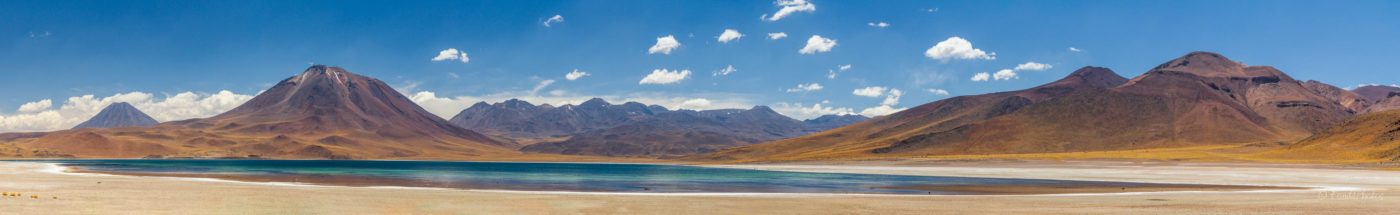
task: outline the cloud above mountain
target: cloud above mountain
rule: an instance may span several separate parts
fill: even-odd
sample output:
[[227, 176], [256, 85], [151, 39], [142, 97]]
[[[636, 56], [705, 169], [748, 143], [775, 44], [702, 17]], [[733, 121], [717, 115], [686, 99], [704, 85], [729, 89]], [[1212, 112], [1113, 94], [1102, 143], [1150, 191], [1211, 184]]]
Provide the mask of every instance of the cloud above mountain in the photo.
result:
[[49, 131], [67, 129], [87, 120], [112, 103], [123, 102], [130, 103], [145, 113], [162, 122], [210, 117], [234, 108], [251, 99], [254, 95], [237, 94], [226, 90], [211, 94], [207, 93], [185, 92], [159, 97], [149, 93], [141, 92], [121, 93], [105, 97], [86, 95], [66, 98], [61, 105], [54, 107], [53, 100], [47, 99], [27, 103], [21, 106], [16, 114], [0, 115], [0, 132], [18, 132]]
[[931, 59], [944, 61], [953, 60], [992, 60], [996, 59], [996, 53], [987, 52], [980, 49], [974, 48], [971, 42], [963, 38], [954, 36], [937, 43], [925, 51], [925, 56]]
[[678, 70], [656, 69], [639, 81], [639, 84], [645, 85], [650, 84], [654, 84], [661, 85], [678, 83], [689, 78], [691, 74], [691, 70]]
[[431, 59], [433, 61], [455, 61], [453, 60], [459, 61], [462, 63], [468, 63], [469, 59], [467, 53], [458, 50], [454, 48], [448, 48], [448, 49], [440, 51], [438, 55]]

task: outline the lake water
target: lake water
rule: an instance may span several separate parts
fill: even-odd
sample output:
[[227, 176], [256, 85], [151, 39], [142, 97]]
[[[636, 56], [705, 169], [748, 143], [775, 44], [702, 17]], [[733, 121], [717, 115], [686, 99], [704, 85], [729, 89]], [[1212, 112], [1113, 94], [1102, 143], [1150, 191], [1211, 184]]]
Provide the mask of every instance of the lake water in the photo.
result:
[[1052, 185], [1138, 186], [1143, 184], [1131, 183], [1054, 180], [911, 176], [860, 174], [806, 173], [668, 165], [628, 164], [555, 163], [479, 162], [401, 161], [287, 160], [61, 160], [44, 162], [73, 167], [86, 171], [145, 175], [220, 178], [250, 181], [268, 181], [357, 186], [396, 186], [533, 191], [632, 192], [641, 193], [852, 193], [875, 194], [974, 194], [967, 193], [901, 189], [896, 187], [930, 185]]

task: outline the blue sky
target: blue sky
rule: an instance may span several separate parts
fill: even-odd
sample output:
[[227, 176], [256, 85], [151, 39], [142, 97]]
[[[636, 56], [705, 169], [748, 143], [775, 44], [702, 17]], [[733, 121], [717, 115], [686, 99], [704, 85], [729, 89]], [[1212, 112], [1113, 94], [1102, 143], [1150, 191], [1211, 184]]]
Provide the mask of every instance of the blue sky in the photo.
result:
[[[953, 96], [1020, 89], [1055, 80], [1084, 65], [1104, 66], [1131, 78], [1160, 63], [1194, 50], [1214, 51], [1251, 65], [1273, 65], [1299, 79], [1313, 79], [1344, 86], [1400, 83], [1393, 65], [1400, 57], [1400, 3], [1389, 1], [813, 1], [789, 5], [814, 8], [771, 19], [783, 6], [773, 1], [203, 1], [3, 1], [0, 8], [0, 118], [0, 131], [60, 128], [107, 102], [132, 100], [164, 120], [210, 115], [304, 69], [311, 63], [334, 65], [390, 83], [436, 113], [448, 114], [475, 101], [522, 97], [537, 103], [568, 103], [592, 97], [660, 103], [668, 106], [703, 109], [768, 105], [800, 118], [831, 112], [859, 112], [884, 105], [897, 110]], [[963, 38], [989, 57], [969, 59], [935, 59], [925, 54], [930, 48], [953, 37]], [[993, 73], [1029, 62], [1051, 66], [1043, 70], [1017, 70], [1013, 80], [972, 81], [976, 73]], [[638, 84], [656, 69], [691, 71], [687, 78], [671, 84]], [[798, 53], [815, 34], [836, 41], [827, 52]], [[681, 45], [667, 54], [647, 52], [661, 37], [671, 35]], [[467, 53], [469, 62], [430, 60], [449, 47]], [[44, 111], [57, 111], [62, 119], [55, 122], [27, 122], [18, 118], [38, 118]], [[745, 36], [723, 43], [716, 39], [726, 29], [734, 29]], [[880, 94], [855, 95], [854, 90], [882, 86]], [[177, 113], [184, 105], [202, 105], [207, 111]], [[791, 88], [816, 83], [822, 90], [789, 92]], [[577, 69], [590, 75], [567, 81], [565, 74]], [[731, 65], [738, 71], [718, 77], [714, 72]], [[165, 101], [187, 91], [190, 102]], [[783, 31], [789, 37], [775, 40], [766, 36]], [[899, 89], [903, 94], [892, 99], [888, 89]], [[851, 68], [827, 78], [843, 64]], [[564, 21], [542, 24], [557, 14]], [[929, 89], [946, 90], [950, 95], [933, 94]], [[50, 105], [23, 105], [49, 99]], [[23, 123], [55, 125], [16, 126]]]

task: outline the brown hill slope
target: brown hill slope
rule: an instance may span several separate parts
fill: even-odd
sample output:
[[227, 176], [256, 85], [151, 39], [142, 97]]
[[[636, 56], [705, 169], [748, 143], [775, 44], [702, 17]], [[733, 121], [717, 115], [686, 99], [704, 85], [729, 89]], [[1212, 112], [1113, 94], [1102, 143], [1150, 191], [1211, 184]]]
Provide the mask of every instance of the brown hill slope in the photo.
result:
[[1194, 52], [1163, 64], [1121, 85], [1104, 87], [1082, 87], [1056, 94], [1024, 95], [1028, 92], [1040, 92], [1065, 80], [1026, 90], [949, 99], [918, 107], [883, 118], [814, 135], [722, 151], [697, 158], [704, 160], [758, 161], [770, 160], [843, 159], [865, 157], [913, 157], [929, 155], [1030, 153], [1092, 151], [1152, 148], [1220, 144], [1282, 141], [1302, 138], [1329, 127], [1351, 115], [1346, 108], [1303, 87], [1301, 83], [1271, 67], [1248, 67], [1214, 53]]
[[454, 159], [520, 155], [512, 149], [516, 146], [496, 141], [475, 132], [450, 125], [447, 121], [429, 113], [381, 81], [351, 73], [340, 68], [317, 65], [309, 68], [299, 75], [286, 79], [237, 108], [214, 117], [165, 123], [145, 128], [81, 129], [52, 132], [42, 136], [13, 140], [13, 145], [30, 151], [21, 154], [31, 156], [43, 153], [87, 157], [120, 158], [141, 157], [149, 155], [191, 157], [238, 157], [254, 155], [262, 157], [285, 158], [378, 159], [395, 158]]
[[1377, 162], [1400, 161], [1400, 110], [1387, 111], [1365, 114], [1353, 118], [1330, 129], [1285, 148], [1260, 154], [1260, 158], [1313, 162], [1346, 163], [1372, 163]]
[[1084, 67], [1061, 80], [1025, 90], [970, 96], [961, 96], [938, 101], [887, 116], [874, 118], [860, 123], [810, 135], [745, 147], [734, 148], [692, 158], [702, 160], [754, 160], [777, 159], [832, 159], [836, 158], [869, 156], [872, 151], [912, 137], [932, 132], [949, 130], [977, 122], [1011, 113], [1036, 103], [1084, 90], [1101, 89], [1125, 83], [1126, 79], [1105, 68], [1095, 67]]

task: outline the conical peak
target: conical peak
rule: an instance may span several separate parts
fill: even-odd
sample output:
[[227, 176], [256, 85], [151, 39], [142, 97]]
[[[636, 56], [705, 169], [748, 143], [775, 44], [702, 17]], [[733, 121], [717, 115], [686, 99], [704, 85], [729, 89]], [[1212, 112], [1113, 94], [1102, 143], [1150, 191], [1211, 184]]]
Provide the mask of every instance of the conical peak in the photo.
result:
[[1246, 76], [1244, 69], [1244, 65], [1217, 53], [1196, 51], [1177, 58], [1157, 66], [1152, 70], [1173, 71], [1189, 73], [1201, 76], [1211, 77], [1218, 76]]

